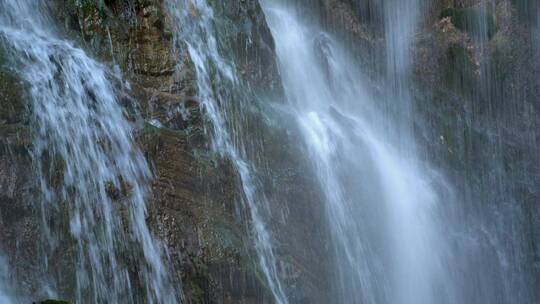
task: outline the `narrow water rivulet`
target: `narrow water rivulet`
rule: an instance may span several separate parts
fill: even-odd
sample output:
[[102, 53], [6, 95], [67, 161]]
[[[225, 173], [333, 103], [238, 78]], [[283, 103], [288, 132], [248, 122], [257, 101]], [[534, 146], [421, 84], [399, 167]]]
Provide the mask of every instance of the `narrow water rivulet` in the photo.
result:
[[272, 236], [266, 226], [265, 219], [262, 214], [265, 209], [269, 208], [267, 199], [261, 191], [260, 184], [254, 175], [252, 166], [247, 158], [244, 145], [244, 139], [235, 137], [235, 119], [233, 110], [235, 102], [242, 106], [248, 106], [242, 103], [242, 93], [234, 94], [243, 89], [236, 74], [236, 67], [220, 53], [215, 26], [216, 21], [212, 7], [204, 0], [198, 1], [168, 0], [168, 7], [173, 16], [174, 26], [178, 48], [182, 42], [187, 48], [197, 76], [198, 96], [201, 100], [201, 105], [209, 119], [211, 126], [211, 135], [213, 149], [222, 156], [231, 160], [239, 176], [243, 193], [242, 204], [249, 214], [252, 228], [252, 236], [262, 272], [277, 303], [284, 304], [288, 302], [283, 290], [282, 284], [277, 272], [277, 261], [274, 252]]
[[10, 277], [9, 275], [10, 273], [8, 265], [4, 257], [0, 255], [0, 274], [1, 272], [0, 279], [0, 303], [11, 304], [11, 303], [15, 303], [15, 299], [13, 297], [12, 292], [12, 288], [11, 290], [12, 285], [10, 282]]
[[[31, 154], [40, 191], [37, 197], [42, 220], [43, 242], [43, 262], [42, 292], [49, 296], [66, 296], [56, 293], [66, 287], [58, 285], [73, 284], [75, 293], [72, 297], [78, 302], [109, 303], [134, 303], [145, 297], [145, 303], [174, 303], [176, 298], [163, 261], [161, 246], [151, 235], [146, 223], [145, 200], [151, 175], [146, 161], [134, 143], [132, 128], [119, 104], [106, 68], [86, 55], [84, 51], [61, 39], [47, 13], [50, 8], [48, 1], [23, 1], [1, 0], [0, 5], [0, 40], [13, 67], [25, 82], [28, 92], [34, 137]], [[72, 282], [62, 275], [56, 277], [54, 269], [49, 269], [49, 259], [58, 255], [58, 246], [65, 242], [72, 242], [75, 275]], [[138, 282], [133, 281], [131, 271], [135, 271]], [[64, 233], [67, 225], [70, 234]], [[112, 198], [117, 191], [117, 199]]]

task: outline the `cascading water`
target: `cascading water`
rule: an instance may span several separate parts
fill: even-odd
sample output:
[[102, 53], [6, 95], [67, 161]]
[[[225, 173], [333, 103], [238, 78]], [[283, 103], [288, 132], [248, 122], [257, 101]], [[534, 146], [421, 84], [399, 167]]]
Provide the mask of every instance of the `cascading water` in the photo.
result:
[[11, 291], [9, 279], [9, 269], [7, 263], [4, 258], [0, 255], [0, 303], [7, 304], [15, 303], [15, 301], [12, 296]]
[[[212, 9], [205, 0], [167, 0], [168, 8], [173, 17], [176, 45], [178, 47], [186, 46], [197, 75], [198, 96], [202, 107], [211, 124], [213, 149], [221, 155], [231, 160], [239, 175], [244, 197], [242, 201], [250, 216], [250, 222], [260, 267], [276, 302], [280, 304], [288, 303], [277, 268], [277, 260], [274, 252], [272, 235], [264, 221], [268, 218], [264, 215], [269, 212], [268, 200], [261, 191], [260, 184], [253, 175], [253, 170], [246, 154], [245, 148], [239, 140], [234, 136], [234, 117], [228, 115], [233, 107], [233, 98], [231, 92], [237, 92], [243, 89], [238, 78], [233, 64], [220, 54], [219, 47], [214, 26], [216, 17]], [[240, 102], [241, 98], [234, 102]]]
[[[523, 224], [526, 220], [523, 210], [512, 193], [512, 178], [505, 173], [501, 138], [503, 117], [493, 112], [500, 94], [496, 89], [489, 56], [481, 65], [479, 89], [473, 107], [477, 107], [487, 101], [488, 121], [481, 124], [467, 117], [495, 146], [483, 148], [491, 152], [485, 157], [491, 160], [471, 174], [478, 184], [456, 189], [465, 194], [459, 197], [440, 175], [418, 161], [412, 123], [424, 128], [414, 112], [415, 106], [411, 90], [412, 45], [420, 7], [417, 1], [383, 1], [384, 32], [386, 59], [384, 94], [371, 95], [361, 84], [369, 84], [357, 69], [353, 59], [345, 55], [336, 42], [319, 28], [308, 23], [302, 24], [303, 19], [288, 2], [263, 1], [276, 44], [285, 89], [303, 132], [321, 187], [326, 196], [328, 222], [334, 242], [336, 277], [336, 303], [526, 303], [529, 296], [527, 277]], [[477, 56], [486, 56], [486, 44], [494, 33], [486, 4], [466, 12]]]
[[389, 128], [398, 129], [397, 132], [404, 141], [401, 145], [403, 147], [409, 147], [414, 146], [410, 140], [411, 135], [412, 105], [411, 97], [409, 91], [411, 86], [410, 81], [412, 59], [411, 44], [418, 20], [419, 9], [418, 0], [387, 0], [383, 1], [384, 11], [384, 17], [386, 61], [386, 78], [388, 83], [387, 96], [388, 101], [386, 104], [389, 109], [394, 126]]
[[[362, 84], [364, 78], [333, 39], [319, 29], [300, 24], [301, 19], [287, 3], [278, 4], [274, 1], [264, 1], [264, 7], [275, 41], [286, 93], [300, 126], [325, 197], [329, 225], [334, 241], [336, 276], [336, 303], [443, 303], [448, 300], [439, 294], [440, 289], [449, 294], [452, 286], [445, 278], [444, 255], [444, 239], [438, 214], [440, 199], [431, 184], [440, 181], [414, 158], [408, 132], [401, 130], [388, 131], [387, 117], [381, 114], [376, 103]], [[391, 91], [388, 98], [397, 108], [405, 110], [409, 108], [407, 94], [408, 45], [412, 32], [415, 4], [408, 1], [390, 2], [386, 10], [393, 12], [387, 16], [391, 29], [387, 29], [389, 77]], [[408, 113], [392, 113], [402, 115], [402, 123], [390, 127], [403, 128], [407, 122]], [[400, 134], [401, 140], [396, 141], [392, 134]]]
[[[267, 20], [258, 19], [256, 1], [236, 1], [221, 11], [227, 4], [209, 0], [165, 0], [130, 7], [145, 24], [135, 30], [154, 44], [171, 42], [156, 5], [166, 5], [173, 24], [175, 48], [191, 60], [179, 57], [178, 74], [191, 76], [189, 69], [196, 71], [197, 99], [207, 123], [213, 151], [230, 161], [238, 175], [242, 202], [237, 225], [247, 216], [253, 243], [239, 250], [239, 262], [217, 261], [219, 278], [206, 274], [195, 279], [207, 285], [240, 285], [222, 278], [227, 271], [231, 281], [240, 277], [257, 279], [248, 296], [266, 303], [269, 294], [275, 303], [386, 303], [391, 304], [530, 303], [537, 292], [533, 283], [538, 261], [537, 231], [529, 232], [540, 220], [536, 209], [538, 160], [535, 103], [528, 100], [537, 95], [527, 78], [503, 80], [513, 73], [500, 67], [530, 51], [540, 49], [539, 5], [527, 0], [464, 1], [374, 0], [320, 1], [298, 0], [260, 0]], [[0, 0], [0, 53], [25, 83], [34, 137], [31, 153], [40, 193], [44, 257], [39, 295], [72, 298], [78, 303], [174, 303], [183, 298], [164, 266], [162, 246], [153, 238], [145, 222], [145, 202], [151, 175], [146, 161], [134, 143], [133, 130], [116, 98], [115, 76], [55, 32], [47, 13], [54, 0]], [[416, 61], [431, 50], [435, 62], [447, 60], [458, 64], [443, 72], [422, 66], [437, 76], [459, 78], [448, 91], [460, 102], [423, 100], [426, 88], [417, 83]], [[274, 37], [286, 101], [260, 105], [267, 101], [256, 95], [276, 91], [250, 87], [252, 74], [265, 74], [267, 61], [274, 55], [267, 31], [253, 40], [249, 35], [264, 27], [267, 21]], [[382, 50], [369, 65], [355, 61], [364, 47], [354, 48], [355, 40], [339, 42], [336, 26], [349, 25], [343, 39], [362, 35], [375, 50]], [[0, 257], [0, 303], [21, 303], [8, 265]], [[508, 33], [537, 34], [533, 48], [508, 46]], [[435, 25], [423, 25], [422, 3], [445, 6]], [[198, 300], [229, 293], [190, 283]], [[519, 13], [536, 21], [512, 20], [504, 5], [517, 5]], [[256, 270], [244, 266], [244, 254], [252, 248], [258, 257]], [[126, 1], [98, 1], [116, 13]], [[437, 35], [437, 47], [422, 45]], [[495, 27], [496, 18], [504, 19], [500, 29]], [[418, 54], [413, 51], [413, 42], [419, 42]], [[437, 159], [428, 165], [421, 157]], [[8, 213], [1, 218], [19, 217]], [[204, 268], [205, 252], [200, 255]]]
[[[488, 0], [468, 9], [465, 23], [471, 37], [474, 57], [479, 61], [478, 78], [474, 84], [467, 84], [475, 88], [471, 98], [472, 102], [465, 112], [465, 124], [459, 128], [468, 129], [462, 149], [467, 153], [465, 160], [477, 158], [478, 164], [467, 163], [473, 168], [467, 168], [467, 179], [469, 183], [459, 189], [463, 196], [460, 208], [468, 213], [466, 217], [456, 220], [454, 224], [457, 243], [454, 254], [459, 257], [459, 263], [455, 267], [459, 274], [457, 279], [460, 287], [461, 302], [474, 303], [529, 303], [530, 293], [528, 285], [527, 255], [528, 251], [524, 228], [528, 216], [519, 197], [515, 190], [515, 182], [520, 179], [514, 175], [516, 171], [505, 168], [508, 140], [505, 133], [512, 134], [510, 141], [529, 137], [531, 142], [536, 136], [528, 132], [519, 131], [519, 126], [515, 124], [516, 118], [510, 113], [519, 113], [522, 101], [514, 98], [511, 93], [506, 96], [500, 90], [504, 83], [499, 76], [494, 58], [495, 53], [490, 45], [497, 30], [493, 14], [497, 2]], [[480, 157], [470, 150], [473, 145], [482, 145]], [[526, 181], [526, 187], [535, 187]]]
[[[46, 245], [45, 267], [60, 242], [71, 242], [64, 231], [68, 230], [74, 242], [74, 258], [76, 293], [76, 303], [175, 303], [177, 298], [162, 260], [160, 246], [152, 237], [145, 221], [146, 212], [145, 199], [151, 174], [144, 158], [133, 142], [132, 129], [116, 99], [115, 92], [108, 79], [106, 69], [69, 43], [58, 38], [45, 12], [49, 9], [47, 1], [27, 0], [1, 0], [0, 5], [0, 41], [20, 76], [27, 83], [31, 112], [31, 119], [35, 135], [32, 154], [41, 190], [41, 209]], [[53, 290], [57, 289], [51, 272], [43, 281], [43, 285]], [[69, 215], [67, 223], [62, 220], [65, 213]], [[119, 194], [113, 199], [114, 191]]]

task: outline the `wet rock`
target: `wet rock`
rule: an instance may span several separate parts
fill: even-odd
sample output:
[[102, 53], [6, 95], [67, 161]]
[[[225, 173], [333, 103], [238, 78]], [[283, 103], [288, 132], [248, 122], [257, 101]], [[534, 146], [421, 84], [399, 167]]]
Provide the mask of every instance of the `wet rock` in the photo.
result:
[[24, 89], [22, 84], [13, 73], [5, 68], [2, 68], [0, 62], [0, 107], [1, 105], [0, 114], [0, 124], [20, 124], [27, 123], [27, 118], [26, 105], [24, 101]]
[[475, 82], [475, 68], [471, 53], [462, 45], [456, 44], [448, 46], [447, 55], [448, 64], [445, 66], [448, 68], [444, 71], [445, 75], [445, 83], [461, 92], [470, 92]]
[[[197, 95], [197, 84], [192, 64], [185, 50], [173, 48], [163, 1], [133, 1], [134, 6], [125, 6], [123, 1], [105, 1], [106, 7], [93, 6], [73, 10], [81, 26], [82, 40], [103, 60], [119, 67], [130, 86], [122, 89], [126, 96], [123, 102], [133, 108], [129, 115], [137, 126], [137, 139], [154, 172], [154, 180], [148, 208], [148, 222], [154, 231], [167, 245], [170, 255], [173, 276], [183, 282], [184, 292], [189, 302], [196, 303], [216, 302], [221, 303], [267, 303], [270, 298], [249, 238], [249, 224], [238, 213], [241, 193], [236, 172], [228, 161], [210, 151], [208, 134], [211, 128], [205, 120]], [[235, 1], [226, 4], [219, 2], [213, 4], [224, 25], [222, 39], [229, 42], [234, 58], [239, 58], [238, 71], [242, 78], [262, 94], [275, 95], [281, 93], [273, 51], [273, 42], [257, 1]], [[107, 189], [111, 197], [121, 199], [123, 195], [120, 188], [112, 186]]]
[[243, 245], [247, 243], [244, 224], [234, 219], [234, 212], [238, 198], [237, 177], [230, 164], [208, 151], [195, 149], [189, 142], [189, 137], [183, 132], [170, 129], [152, 127], [141, 134], [140, 141], [147, 157], [152, 163], [157, 176], [153, 184], [153, 196], [150, 211], [150, 223], [155, 229], [157, 234], [167, 243], [176, 274], [184, 283], [184, 292], [195, 303], [202, 303], [203, 299], [228, 298], [233, 301], [256, 299], [261, 296], [257, 291], [257, 285], [246, 284], [247, 281], [257, 282], [253, 273], [254, 263]]
[[[182, 282], [188, 303], [264, 303], [272, 301], [252, 247], [249, 223], [239, 203], [242, 195], [237, 174], [230, 162], [210, 151], [208, 134], [211, 132], [198, 99], [196, 79], [192, 64], [184, 50], [173, 50], [169, 22], [162, 0], [118, 0], [92, 1], [56, 0], [58, 16], [66, 31], [78, 44], [111, 66], [111, 71], [119, 70], [127, 83], [118, 84], [122, 99], [136, 128], [137, 140], [152, 168], [154, 177], [148, 205], [148, 221], [154, 233], [168, 245], [172, 275]], [[493, 66], [505, 89], [523, 88], [524, 100], [533, 100], [537, 94], [529, 81], [536, 75], [523, 73], [529, 63], [516, 59], [531, 51], [521, 44], [511, 47], [518, 39], [527, 36], [514, 23], [511, 9], [505, 10], [501, 0], [493, 13], [471, 6], [475, 1], [460, 1], [464, 5], [449, 6], [449, 1], [437, 1], [435, 12], [418, 30], [414, 59], [414, 80], [419, 101], [418, 111], [430, 127], [417, 127], [432, 133], [418, 134], [440, 166], [450, 167], [455, 172], [468, 165], [481, 169], [489, 160], [481, 148], [492, 143], [488, 137], [465, 123], [469, 111], [474, 108], [477, 119], [481, 120], [491, 105], [473, 89], [480, 82], [488, 53], [494, 55]], [[325, 250], [324, 218], [316, 181], [309, 180], [309, 166], [293, 155], [302, 155], [297, 138], [291, 138], [292, 120], [263, 117], [255, 110], [245, 109], [247, 130], [241, 136], [249, 136], [262, 150], [258, 166], [265, 169], [259, 178], [273, 210], [288, 210], [273, 216], [271, 223], [277, 227], [286, 223], [287, 234], [278, 236], [276, 252], [280, 258], [293, 303], [331, 303], [332, 299], [325, 298], [325, 287], [330, 284], [324, 264], [330, 253]], [[28, 155], [31, 142], [23, 87], [10, 72], [0, 72], [0, 243], [5, 246], [24, 287], [37, 288], [32, 276], [37, 270], [39, 220], [32, 192], [38, 192], [32, 182], [31, 160]], [[211, 1], [219, 20], [221, 39], [237, 61], [238, 75], [258, 93], [278, 97], [282, 94], [275, 60], [273, 41], [257, 0], [234, 1]], [[317, 5], [329, 31], [343, 39], [366, 67], [366, 73], [376, 80], [381, 71], [383, 36], [380, 1], [319, 0]], [[517, 156], [524, 151], [508, 143], [519, 134], [504, 134], [508, 170], [524, 165]], [[537, 103], [523, 103], [524, 114], [519, 130], [534, 129]], [[486, 53], [478, 53], [472, 38], [484, 29], [491, 40], [485, 47]], [[117, 201], [128, 195], [128, 187], [109, 185], [107, 193]], [[61, 272], [71, 267], [54, 260], [51, 267]], [[71, 253], [67, 245], [58, 249], [58, 260]], [[486, 21], [484, 28], [476, 23], [482, 19]], [[66, 295], [71, 287], [65, 278]], [[53, 172], [52, 181], [62, 176]], [[281, 201], [285, 196], [291, 204]], [[442, 7], [451, 7], [441, 12]]]
[[488, 39], [491, 39], [495, 34], [497, 30], [495, 18], [486, 8], [476, 8], [473, 7], [469, 8], [448, 8], [443, 10], [440, 15], [440, 18], [449, 18], [456, 28], [468, 33], [473, 36], [479, 36], [486, 35]]

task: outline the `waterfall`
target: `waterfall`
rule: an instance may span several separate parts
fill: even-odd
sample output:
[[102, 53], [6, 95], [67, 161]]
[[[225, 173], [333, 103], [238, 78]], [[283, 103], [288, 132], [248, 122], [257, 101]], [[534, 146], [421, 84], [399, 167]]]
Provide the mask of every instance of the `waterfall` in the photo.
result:
[[[283, 82], [289, 103], [303, 132], [303, 138], [326, 201], [326, 214], [334, 245], [336, 303], [527, 303], [530, 296], [526, 249], [523, 227], [527, 216], [514, 192], [514, 179], [505, 167], [503, 135], [515, 119], [507, 114], [517, 111], [511, 107], [522, 102], [501, 103], [501, 92], [497, 90], [498, 82], [490, 56], [488, 44], [494, 33], [489, 14], [489, 2], [469, 10], [466, 23], [470, 27], [475, 56], [481, 58], [479, 76], [472, 98], [472, 110], [465, 113], [468, 126], [459, 126], [485, 138], [486, 143], [474, 142], [468, 133], [464, 145], [479, 145], [485, 152], [481, 163], [463, 173], [465, 184], [450, 185], [445, 176], [420, 159], [423, 147], [415, 145], [414, 127], [426, 128], [416, 110], [412, 76], [414, 34], [421, 15], [420, 1], [384, 1], [383, 18], [385, 49], [385, 67], [381, 94], [364, 74], [360, 67], [334, 37], [306, 18], [295, 3], [266, 0], [263, 4], [276, 44]], [[478, 155], [463, 155], [462, 161], [472, 160]]]
[[[519, 169], [508, 170], [508, 145], [515, 140], [529, 142], [537, 137], [528, 130], [521, 130], [516, 118], [525, 101], [511, 93], [503, 93], [504, 82], [498, 74], [494, 49], [491, 45], [497, 30], [493, 15], [496, 7], [496, 1], [484, 1], [468, 9], [469, 15], [466, 20], [473, 47], [473, 55], [478, 62], [478, 79], [471, 85], [474, 89], [465, 113], [465, 124], [459, 127], [468, 129], [462, 149], [469, 152], [472, 145], [481, 145], [483, 151], [475, 155], [466, 155], [464, 159], [470, 158], [480, 160], [478, 164], [468, 163], [473, 168], [467, 168], [468, 179], [470, 183], [458, 190], [464, 194], [462, 201], [457, 203], [468, 215], [455, 221], [454, 225], [465, 229], [454, 228], [459, 242], [455, 254], [460, 257], [455, 268], [460, 270], [461, 276], [457, 279], [460, 283], [460, 292], [464, 301], [488, 303], [529, 303], [530, 293], [527, 257], [528, 247], [525, 228], [528, 221], [528, 211], [524, 207], [525, 198], [515, 190], [520, 178], [516, 176]], [[527, 152], [521, 152], [523, 161], [528, 159]], [[525, 187], [537, 188], [527, 180]], [[530, 1], [531, 14], [534, 9]]]
[[[199, 99], [203, 110], [211, 123], [211, 134], [213, 150], [231, 160], [239, 176], [243, 192], [242, 203], [249, 214], [255, 248], [258, 256], [260, 268], [276, 302], [280, 304], [288, 303], [277, 267], [278, 262], [274, 251], [273, 238], [266, 222], [269, 205], [267, 199], [260, 189], [260, 183], [254, 175], [254, 169], [250, 163], [241, 139], [236, 138], [234, 123], [235, 119], [230, 109], [234, 108], [233, 102], [241, 103], [242, 97], [233, 94], [245, 90], [236, 74], [236, 68], [231, 60], [220, 53], [215, 25], [215, 16], [212, 7], [204, 0], [168, 0], [167, 5], [173, 18], [176, 46], [180, 48], [186, 47], [195, 69]], [[184, 66], [179, 65], [179, 70]]]
[[[146, 160], [134, 143], [133, 130], [118, 102], [106, 68], [89, 57], [80, 49], [60, 38], [47, 14], [48, 0], [0, 0], [0, 41], [21, 78], [26, 82], [31, 112], [31, 122], [35, 136], [31, 153], [40, 189], [40, 199], [45, 248], [44, 266], [46, 274], [50, 258], [56, 254], [60, 243], [73, 242], [73, 260], [75, 271], [75, 282], [68, 282], [76, 285], [75, 303], [175, 303], [176, 296], [162, 258], [162, 247], [152, 236], [145, 222], [146, 212], [145, 202], [151, 176]], [[52, 271], [42, 278], [43, 286], [57, 290]]]
[[[444, 236], [439, 214], [440, 194], [433, 188], [434, 184], [445, 185], [441, 179], [415, 157], [409, 133], [400, 130], [409, 118], [407, 113], [398, 111], [389, 116], [381, 111], [380, 103], [368, 89], [368, 82], [354, 62], [331, 36], [319, 28], [302, 23], [302, 17], [295, 13], [294, 7], [282, 1], [264, 1], [264, 9], [274, 37], [286, 94], [302, 132], [314, 170], [326, 199], [326, 212], [334, 243], [336, 276], [336, 303], [447, 303], [443, 296], [451, 293], [452, 285], [446, 278]], [[387, 34], [389, 107], [408, 109], [407, 77], [409, 62], [408, 44], [414, 29], [415, 5], [408, 1], [388, 1], [386, 10], [392, 10], [388, 17]], [[387, 122], [400, 113], [403, 124]], [[397, 140], [392, 134], [401, 134]]]
[[9, 269], [7, 263], [4, 258], [4, 257], [0, 255], [0, 303], [7, 304], [15, 303], [15, 300], [13, 298], [10, 284], [9, 275]]
[[410, 139], [413, 115], [412, 102], [410, 92], [411, 84], [410, 79], [411, 75], [413, 38], [418, 21], [419, 9], [418, 0], [383, 0], [384, 11], [383, 20], [384, 18], [386, 61], [386, 80], [388, 84], [386, 93], [388, 101], [386, 105], [391, 113], [390, 117], [395, 125], [388, 128], [394, 128], [402, 139], [401, 146], [407, 146], [410, 148], [414, 145]]
[[[540, 72], [540, 1], [526, 0], [227, 0], [71, 0], [0, 0], [0, 60], [8, 85], [0, 86], [0, 104], [15, 107], [0, 113], [0, 179], [7, 184], [1, 190], [0, 239], [7, 242], [6, 259], [0, 254], [0, 303], [30, 302], [39, 298], [65, 298], [75, 303], [164, 303], [191, 302], [395, 304], [529, 304], [539, 297], [540, 266], [539, 149], [538, 143]], [[160, 202], [155, 228], [175, 249], [176, 260], [170, 262], [166, 247], [154, 237], [147, 221], [147, 201]], [[100, 63], [80, 47], [87, 39], [110, 50], [113, 68]], [[127, 65], [139, 104], [125, 105], [122, 96], [131, 90], [115, 62]], [[131, 106], [151, 116], [141, 138]], [[81, 10], [64, 13], [67, 29], [57, 27], [56, 13], [62, 6]], [[157, 183], [139, 145], [139, 140], [156, 163]], [[31, 165], [15, 164], [14, 175], [3, 172], [14, 162], [31, 159]], [[82, 35], [69, 32], [77, 17], [83, 26]], [[30, 128], [32, 141], [13, 140]], [[20, 92], [28, 111], [22, 116], [18, 98]], [[25, 92], [7, 87], [19, 79]], [[35, 210], [20, 201], [35, 197]], [[201, 123], [208, 141], [206, 148], [199, 132]], [[181, 279], [186, 278], [187, 297], [183, 295]], [[152, 196], [151, 185], [164, 191]], [[36, 263], [29, 261], [37, 250]]]

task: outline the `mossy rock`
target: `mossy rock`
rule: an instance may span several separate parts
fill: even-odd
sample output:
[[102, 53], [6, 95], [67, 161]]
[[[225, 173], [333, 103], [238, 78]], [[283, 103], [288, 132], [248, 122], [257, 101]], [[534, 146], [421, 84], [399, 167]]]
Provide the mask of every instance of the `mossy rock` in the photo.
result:
[[11, 124], [22, 123], [26, 122], [27, 117], [27, 108], [24, 91], [24, 87], [22, 83], [15, 73], [6, 67], [1, 65], [1, 53], [0, 56], [0, 124], [6, 123]]
[[473, 89], [476, 82], [475, 72], [476, 68], [472, 59], [472, 55], [470, 53], [463, 45], [457, 44], [451, 44], [447, 50], [447, 62], [444, 73], [445, 82], [448, 86], [457, 90], [464, 94], [470, 94]]
[[440, 19], [449, 17], [456, 28], [476, 37], [482, 38], [483, 35], [487, 35], [487, 38], [490, 39], [494, 36], [497, 30], [495, 17], [484, 8], [466, 8], [462, 9], [448, 8], [442, 11], [440, 15]]

